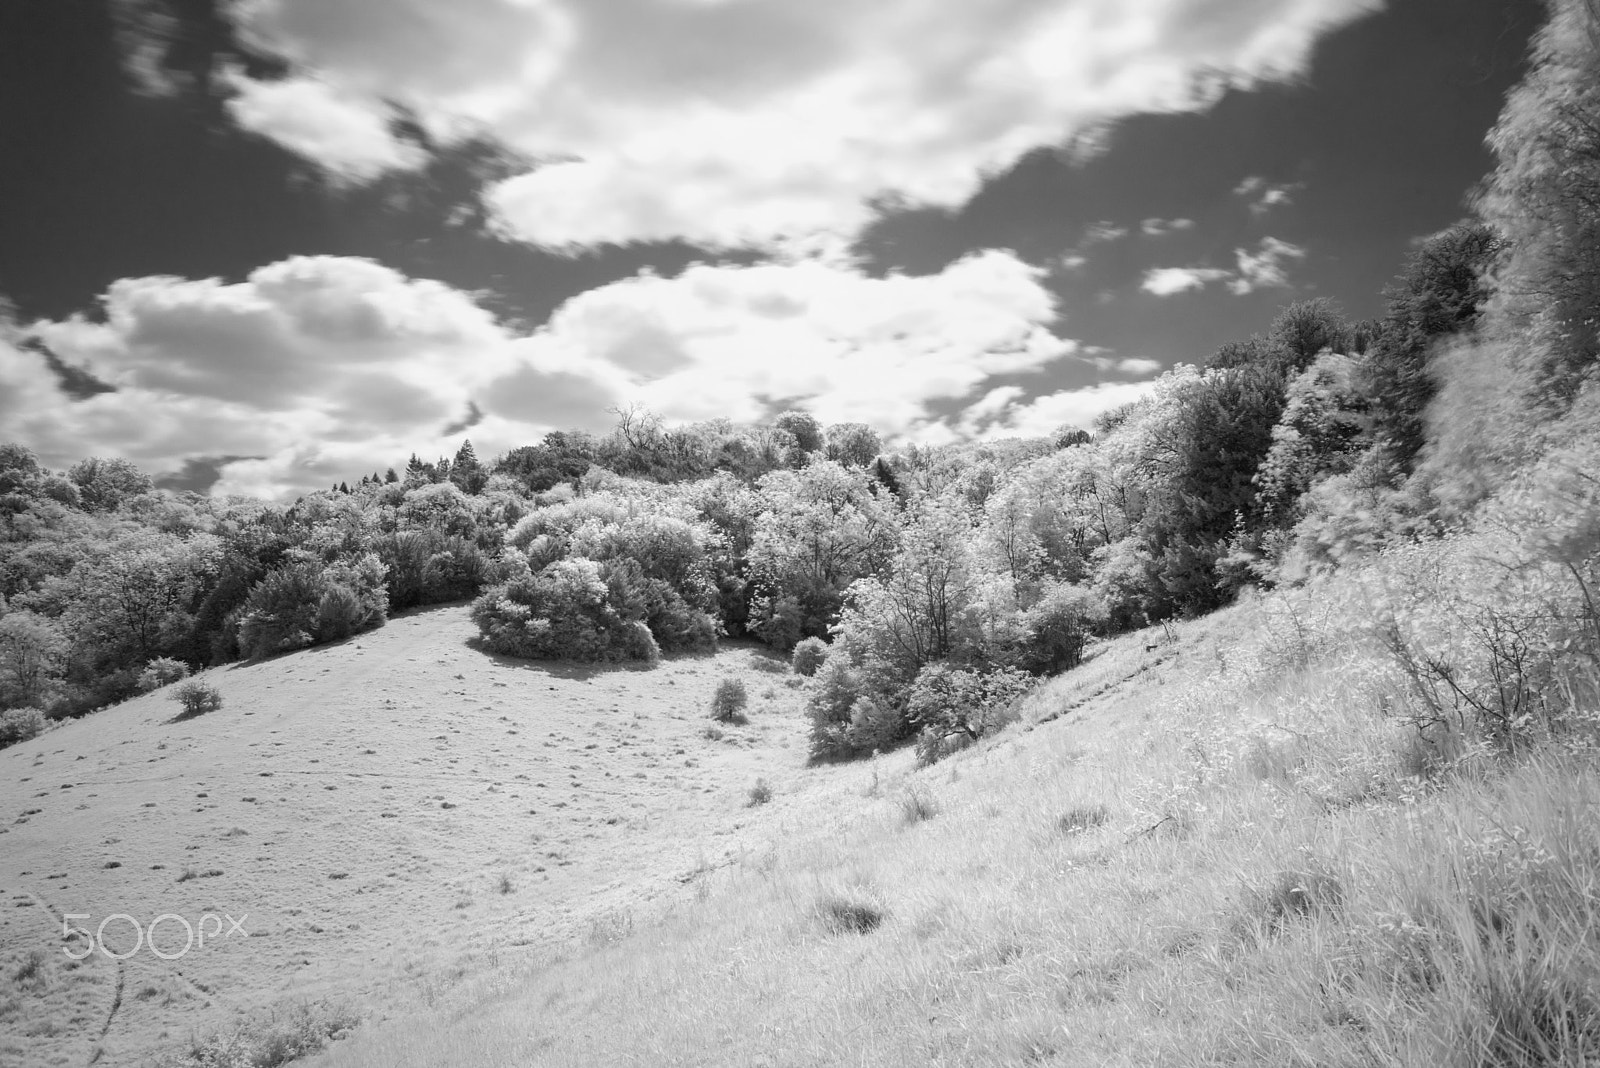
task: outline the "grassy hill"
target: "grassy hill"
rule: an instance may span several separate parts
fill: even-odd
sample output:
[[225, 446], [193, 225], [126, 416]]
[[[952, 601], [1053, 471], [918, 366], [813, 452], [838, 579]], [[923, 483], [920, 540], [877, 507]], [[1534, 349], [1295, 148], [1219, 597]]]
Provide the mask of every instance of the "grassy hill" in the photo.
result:
[[[350, 1034], [310, 1061], [316, 1065], [1584, 1064], [1600, 1045], [1600, 780], [1593, 764], [1594, 724], [1580, 723], [1524, 760], [1431, 750], [1396, 708], [1394, 662], [1335, 589], [1281, 594], [1103, 643], [1085, 665], [1040, 687], [1025, 703], [1021, 723], [976, 747], [918, 769], [909, 751], [844, 765], [807, 766], [801, 682], [758, 646], [728, 644], [715, 655], [669, 659], [653, 669], [536, 665], [486, 656], [467, 643], [473, 630], [461, 606], [410, 614], [344, 643], [210, 673], [224, 708], [187, 721], [157, 692], [0, 753], [4, 1064], [273, 1064], [306, 1032]], [[146, 925], [159, 915], [239, 917], [245, 931], [166, 962], [143, 948], [123, 962], [65, 959], [62, 916], [90, 929], [118, 912]], [[707, 713], [716, 682], [742, 677], [753, 697], [746, 726], [714, 724]], [[125, 920], [105, 928], [116, 953], [131, 947]], [[169, 955], [183, 942], [181, 926], [161, 927]]]
[[1394, 712], [1392, 663], [1325, 591], [1322, 598], [1258, 600], [1198, 622], [1126, 636], [1032, 697], [1022, 726], [927, 770], [886, 759], [844, 770], [854, 791], [796, 800], [796, 826], [744, 854], [662, 922], [564, 959], [483, 977], [433, 1014], [366, 1029], [317, 1060], [318, 1065], [923, 1065], [932, 1064], [1587, 1065], [1600, 1045], [1600, 785], [1593, 762], [1593, 724], [1524, 763], [1462, 753], [1442, 762]]
[[[730, 643], [714, 656], [671, 659], [650, 671], [522, 663], [478, 653], [466, 641], [475, 633], [463, 606], [434, 609], [400, 617], [378, 630], [343, 643], [249, 665], [206, 671], [224, 707], [190, 720], [158, 691], [0, 752], [0, 1065], [136, 1064], [148, 1053], [237, 1025], [238, 1020], [307, 1002], [400, 1016], [438, 1001], [464, 976], [520, 964], [624, 930], [691, 894], [706, 874], [761, 846], [793, 821], [797, 797], [824, 804], [843, 774], [804, 766], [804, 725], [783, 664], [753, 644]], [[98, 951], [76, 964], [62, 951], [83, 952], [83, 942], [62, 943], [63, 917], [93, 933], [112, 914], [130, 917], [144, 929], [169, 913], [198, 928], [204, 915], [238, 918], [247, 936], [216, 938], [169, 962], [145, 945], [120, 965]], [[749, 683], [749, 721], [745, 726], [713, 724], [706, 713], [717, 679], [731, 674]], [[137, 937], [128, 919], [104, 927], [105, 945], [118, 956], [131, 950]], [[158, 925], [158, 948], [171, 957], [186, 943], [177, 919]], [[747, 808], [751, 788], [763, 777], [775, 796], [769, 805]]]

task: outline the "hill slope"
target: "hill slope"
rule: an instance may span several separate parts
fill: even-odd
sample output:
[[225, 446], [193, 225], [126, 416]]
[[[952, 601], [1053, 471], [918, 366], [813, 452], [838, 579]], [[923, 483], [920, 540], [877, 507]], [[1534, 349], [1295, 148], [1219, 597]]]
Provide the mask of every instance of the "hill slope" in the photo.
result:
[[[475, 631], [463, 605], [405, 615], [345, 643], [205, 673], [225, 697], [222, 710], [183, 722], [160, 692], [102, 711], [0, 755], [0, 967], [31, 976], [0, 997], [0, 1065], [86, 1064], [125, 1064], [275, 1003], [328, 995], [367, 1012], [433, 1002], [462, 975], [543, 954], [594, 935], [621, 930], [691, 892], [695, 880], [781, 828], [797, 792], [825, 789], [840, 773], [805, 768], [804, 726], [781, 664], [756, 646], [731, 643], [713, 657], [674, 658], [651, 670], [535, 665], [484, 655], [466, 644]], [[77, 965], [64, 955], [63, 918], [75, 927], [102, 932], [107, 949], [121, 956], [159, 916], [156, 947], [174, 957], [208, 914], [238, 920], [247, 938], [224, 920], [206, 921], [207, 942], [167, 962], [144, 945], [120, 964], [97, 951]], [[706, 710], [716, 679], [727, 673], [750, 680], [751, 724], [711, 730]], [[758, 776], [773, 785], [775, 803], [752, 810], [745, 799]]]

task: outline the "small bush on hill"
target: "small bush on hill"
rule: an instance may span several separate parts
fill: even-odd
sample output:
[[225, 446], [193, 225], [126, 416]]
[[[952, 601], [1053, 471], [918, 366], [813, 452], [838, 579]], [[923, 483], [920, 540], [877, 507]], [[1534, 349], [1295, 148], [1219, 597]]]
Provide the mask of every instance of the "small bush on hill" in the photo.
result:
[[791, 657], [791, 667], [795, 674], [807, 677], [815, 676], [827, 659], [829, 649], [827, 644], [819, 638], [807, 638], [796, 645]]
[[745, 717], [743, 711], [748, 703], [747, 691], [743, 680], [731, 678], [725, 678], [719, 681], [712, 700], [712, 717], [720, 722], [735, 723], [744, 721]]
[[759, 778], [749, 792], [748, 799], [748, 807], [755, 807], [769, 802], [774, 794], [771, 787], [764, 778]]
[[891, 747], [909, 735], [909, 728], [900, 704], [881, 683], [881, 674], [868, 665], [853, 665], [847, 656], [835, 655], [829, 658], [816, 676], [818, 682], [807, 703], [806, 710], [811, 722], [810, 736], [812, 756], [817, 759], [848, 758]]
[[935, 664], [922, 669], [907, 695], [908, 718], [920, 731], [917, 747], [919, 763], [927, 765], [1000, 729], [1016, 720], [1015, 702], [1033, 686], [1033, 679], [1021, 671], [1006, 669], [987, 674]]
[[222, 708], [222, 694], [218, 689], [197, 679], [191, 679], [179, 685], [171, 694], [169, 698], [181, 704], [184, 718], [206, 714]]
[[364, 628], [384, 623], [389, 603], [385, 581], [386, 567], [375, 554], [368, 553], [357, 559], [326, 566], [303, 559], [271, 572], [253, 587], [237, 615], [240, 654], [253, 659], [322, 642], [341, 639]]
[[136, 688], [139, 693], [149, 693], [155, 690], [188, 677], [190, 668], [184, 662], [172, 658], [162, 657], [149, 661], [137, 679]]
[[45, 731], [49, 722], [41, 710], [29, 707], [0, 710], [0, 749], [33, 739]]
[[1077, 667], [1082, 661], [1084, 650], [1091, 633], [1106, 622], [1106, 610], [1087, 588], [1059, 584], [1048, 587], [1039, 601], [1023, 613], [1021, 620], [1025, 634], [1017, 643], [1011, 658], [1016, 666], [1036, 675], [1053, 675]]
[[570, 558], [554, 562], [537, 573], [515, 578], [487, 590], [473, 605], [472, 615], [490, 651], [532, 659], [567, 659], [585, 661], [640, 659], [653, 662], [660, 657], [659, 647], [645, 622], [643, 598], [624, 580], [609, 582], [601, 564], [582, 558]]

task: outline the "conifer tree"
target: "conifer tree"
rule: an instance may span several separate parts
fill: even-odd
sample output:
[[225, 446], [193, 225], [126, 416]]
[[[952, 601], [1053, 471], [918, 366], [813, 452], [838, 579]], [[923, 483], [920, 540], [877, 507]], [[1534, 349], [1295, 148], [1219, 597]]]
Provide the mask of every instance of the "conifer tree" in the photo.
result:
[[397, 483], [399, 478], [394, 468], [390, 467], [386, 472], [383, 481], [387, 484]]
[[450, 480], [465, 493], [472, 495], [480, 493], [487, 480], [487, 476], [476, 456], [470, 439], [465, 439], [456, 455], [451, 468]]

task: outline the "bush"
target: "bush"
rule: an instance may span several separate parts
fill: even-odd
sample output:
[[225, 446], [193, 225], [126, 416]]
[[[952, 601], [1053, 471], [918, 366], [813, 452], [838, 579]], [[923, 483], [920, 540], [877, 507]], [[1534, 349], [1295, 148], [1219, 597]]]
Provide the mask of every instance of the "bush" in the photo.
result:
[[489, 589], [473, 603], [472, 617], [490, 651], [532, 659], [566, 659], [582, 661], [641, 659], [651, 662], [659, 659], [660, 649], [645, 621], [646, 606], [637, 589], [613, 572], [609, 583], [606, 572], [594, 560], [570, 558], [554, 562], [536, 574], [523, 575]]
[[1081, 663], [1085, 647], [1092, 631], [1106, 622], [1106, 610], [1086, 588], [1062, 584], [1049, 587], [1039, 602], [1021, 615], [1026, 635], [1019, 643], [1014, 655], [1015, 665], [1035, 675], [1053, 675], [1076, 667]]
[[272, 571], [252, 588], [240, 615], [239, 628], [240, 653], [249, 660], [313, 644], [317, 613], [326, 588], [318, 567], [307, 562]]
[[773, 791], [764, 778], [759, 778], [749, 792], [748, 799], [748, 807], [755, 807], [767, 803], [772, 799]]
[[745, 683], [741, 679], [724, 678], [718, 684], [712, 699], [712, 717], [720, 722], [733, 723], [746, 721], [743, 711], [749, 702]]
[[819, 638], [807, 638], [796, 645], [791, 657], [791, 667], [795, 674], [807, 677], [814, 677], [828, 658], [829, 646]]
[[1021, 671], [1005, 669], [987, 674], [952, 668], [944, 664], [933, 664], [920, 671], [907, 696], [908, 719], [920, 730], [917, 748], [919, 763], [928, 765], [1016, 721], [1015, 702], [1033, 686], [1033, 679]]
[[188, 665], [181, 661], [171, 658], [163, 657], [150, 660], [138, 677], [136, 684], [137, 691], [142, 694], [150, 692], [188, 677], [189, 673]]
[[817, 676], [817, 684], [807, 702], [806, 710], [811, 722], [810, 734], [812, 755], [814, 759], [834, 759], [858, 756], [891, 747], [908, 736], [910, 729], [903, 713], [902, 703], [892, 693], [881, 672], [868, 665], [853, 665], [845, 655], [829, 656]]
[[334, 586], [325, 591], [319, 603], [315, 623], [315, 633], [320, 640], [333, 641], [348, 637], [358, 629], [362, 620], [361, 606], [354, 593], [342, 586]]
[[222, 707], [222, 695], [218, 689], [197, 679], [191, 679], [178, 686], [169, 697], [182, 705], [182, 718], [188, 718], [216, 711]]
[[41, 734], [47, 729], [48, 721], [45, 715], [40, 709], [29, 707], [0, 710], [0, 749], [31, 740]]

